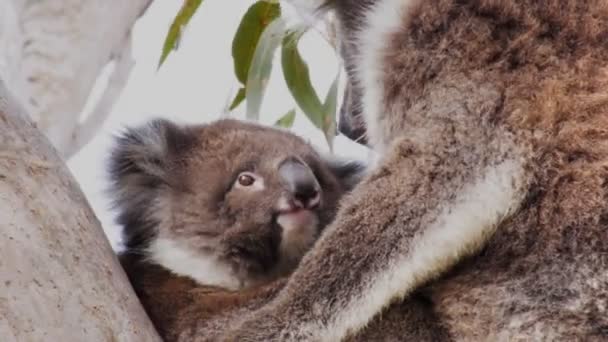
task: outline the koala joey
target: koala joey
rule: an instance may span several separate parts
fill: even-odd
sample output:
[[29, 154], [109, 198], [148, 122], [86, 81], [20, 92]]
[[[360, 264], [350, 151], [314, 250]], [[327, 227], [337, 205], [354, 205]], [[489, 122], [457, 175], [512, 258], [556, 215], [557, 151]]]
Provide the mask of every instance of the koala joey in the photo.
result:
[[[344, 200], [337, 215], [274, 298], [236, 324], [227, 326], [222, 341], [339, 341], [363, 330], [385, 310], [392, 312], [396, 302], [410, 300], [417, 290], [424, 293], [438, 325], [446, 329], [448, 339], [470, 341], [558, 340], [563, 341], [608, 341], [608, 43], [608, 1], [470, 0], [292, 0], [299, 7], [321, 14], [332, 10], [338, 23], [340, 46], [349, 84], [341, 111], [340, 130], [356, 139], [362, 134], [380, 156], [378, 163]], [[406, 337], [412, 326], [406, 317], [402, 334]]]
[[[111, 156], [109, 171], [112, 183], [111, 193], [118, 215], [118, 223], [123, 226], [124, 246], [120, 259], [138, 295], [161, 333], [168, 339], [182, 328], [174, 327], [170, 321], [180, 317], [182, 310], [212, 311], [210, 301], [219, 301], [225, 306], [239, 296], [245, 298], [247, 293], [206, 296], [213, 287], [225, 290], [240, 290], [271, 283], [289, 273], [335, 215], [340, 198], [358, 182], [365, 169], [362, 163], [322, 156], [302, 139], [286, 131], [241, 121], [226, 119], [203, 125], [180, 126], [165, 120], [155, 120], [136, 128], [129, 129], [117, 137]], [[250, 297], [262, 297], [260, 293], [252, 291]]]

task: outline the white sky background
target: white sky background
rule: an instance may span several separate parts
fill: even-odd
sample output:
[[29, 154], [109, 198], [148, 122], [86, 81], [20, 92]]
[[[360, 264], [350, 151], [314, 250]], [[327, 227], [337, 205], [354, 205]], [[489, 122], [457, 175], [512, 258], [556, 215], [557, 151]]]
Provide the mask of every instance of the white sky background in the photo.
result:
[[[126, 126], [137, 125], [153, 118], [162, 117], [181, 123], [200, 123], [215, 120], [238, 89], [239, 84], [234, 75], [231, 53], [232, 38], [245, 11], [254, 1], [205, 0], [190, 22], [178, 50], [170, 55], [159, 71], [156, 67], [167, 30], [182, 2], [157, 0], [153, 2], [144, 16], [136, 23], [133, 33], [133, 53], [136, 64], [124, 91], [117, 101], [109, 118], [93, 141], [67, 163], [70, 167], [102, 224], [114, 248], [118, 246], [120, 232], [114, 221], [113, 213], [109, 211], [109, 200], [104, 192], [107, 185], [106, 165], [112, 136]], [[338, 62], [333, 51], [317, 32], [309, 32], [300, 43], [300, 51], [309, 65], [313, 84], [320, 98], [324, 97], [338, 70]], [[275, 63], [262, 108], [261, 123], [270, 125], [290, 109], [297, 108], [284, 83], [279, 60], [275, 59]], [[323, 134], [315, 128], [299, 110], [292, 131], [306, 138], [321, 150], [328, 151]], [[338, 135], [334, 144], [336, 154], [361, 159], [367, 158], [366, 149]], [[90, 98], [95, 99], [107, 78], [107, 72], [100, 79]], [[245, 102], [233, 113], [238, 117], [244, 117]]]

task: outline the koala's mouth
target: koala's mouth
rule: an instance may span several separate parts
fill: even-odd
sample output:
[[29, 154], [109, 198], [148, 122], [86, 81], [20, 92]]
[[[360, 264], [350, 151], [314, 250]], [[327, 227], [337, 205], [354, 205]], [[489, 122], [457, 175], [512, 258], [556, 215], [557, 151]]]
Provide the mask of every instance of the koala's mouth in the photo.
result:
[[295, 197], [294, 198], [282, 197], [277, 204], [275, 215], [275, 222], [282, 228], [284, 233], [294, 231], [307, 230], [316, 229], [319, 218], [318, 213], [321, 208], [321, 191], [313, 191], [313, 195], [309, 194], [305, 196]]
[[311, 228], [316, 227], [318, 219], [317, 214], [313, 210], [301, 208], [296, 208], [290, 210], [280, 211], [276, 217], [276, 222], [283, 230], [285, 234], [285, 232], [289, 233], [290, 232], [297, 233], [302, 230], [306, 230]]
[[276, 223], [281, 229], [281, 238], [279, 248], [279, 257], [280, 263], [277, 268], [280, 270], [288, 272], [294, 269], [301, 258], [312, 245], [316, 239], [318, 234], [319, 219], [317, 213], [310, 209], [300, 208], [280, 213], [276, 218]]

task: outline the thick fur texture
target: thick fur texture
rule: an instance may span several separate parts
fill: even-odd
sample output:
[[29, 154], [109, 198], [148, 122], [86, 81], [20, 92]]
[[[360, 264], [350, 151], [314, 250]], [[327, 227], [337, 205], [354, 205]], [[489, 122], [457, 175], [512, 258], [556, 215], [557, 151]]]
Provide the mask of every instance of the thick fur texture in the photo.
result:
[[[311, 146], [298, 137], [285, 131], [234, 120], [222, 120], [206, 125], [180, 126], [165, 120], [155, 120], [139, 127], [129, 129], [117, 137], [110, 164], [110, 173], [113, 183], [111, 191], [118, 213], [118, 222], [124, 226], [125, 250], [119, 257], [139, 297], [161, 333], [168, 340], [174, 340], [194, 322], [206, 319], [244, 303], [248, 308], [275, 293], [279, 287], [273, 284], [294, 269], [300, 259], [335, 215], [339, 199], [359, 181], [364, 171], [364, 166], [357, 162], [347, 162], [319, 155]], [[229, 291], [250, 288], [242, 292]]]
[[[236, 291], [230, 291], [216, 287], [202, 285], [189, 278], [177, 276], [163, 268], [155, 265], [138, 263], [132, 264], [129, 259], [123, 259], [123, 266], [137, 277], [131, 277], [132, 284], [138, 291], [138, 295], [165, 341], [181, 341], [185, 342], [218, 341], [223, 339], [219, 337], [228, 328], [237, 324], [253, 312], [274, 299], [285, 284], [286, 279], [280, 279], [258, 286]], [[373, 320], [365, 330], [346, 338], [350, 342], [387, 341], [420, 341], [429, 342], [446, 340], [448, 335], [441, 325], [437, 324], [438, 318], [434, 313], [431, 304], [423, 294], [416, 293], [406, 300], [391, 307]]]
[[[349, 77], [351, 95], [343, 109], [342, 127], [349, 132], [367, 131], [366, 138], [382, 156], [381, 162], [345, 200], [334, 222], [325, 231], [275, 298], [228, 331], [223, 339], [235, 341], [299, 340], [312, 341], [338, 341], [365, 329], [385, 309], [394, 314], [396, 303], [419, 289], [427, 295], [438, 323], [448, 331], [445, 339], [468, 341], [518, 341], [523, 340], [608, 341], [608, 43], [608, 1], [509, 0], [332, 0], [321, 7], [335, 11], [341, 26], [342, 50]], [[411, 329], [405, 317], [401, 334], [406, 340]]]

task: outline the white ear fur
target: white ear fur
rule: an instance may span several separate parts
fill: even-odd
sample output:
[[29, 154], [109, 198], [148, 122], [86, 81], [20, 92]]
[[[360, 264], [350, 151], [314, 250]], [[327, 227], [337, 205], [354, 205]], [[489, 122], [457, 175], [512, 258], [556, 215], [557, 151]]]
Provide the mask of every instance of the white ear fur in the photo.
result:
[[286, 0], [286, 2], [290, 4], [295, 8], [298, 15], [307, 25], [311, 26], [326, 14], [327, 10], [326, 5], [330, 0]]

